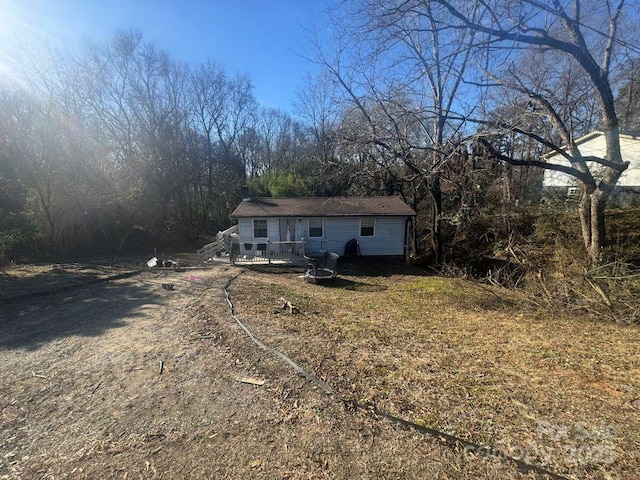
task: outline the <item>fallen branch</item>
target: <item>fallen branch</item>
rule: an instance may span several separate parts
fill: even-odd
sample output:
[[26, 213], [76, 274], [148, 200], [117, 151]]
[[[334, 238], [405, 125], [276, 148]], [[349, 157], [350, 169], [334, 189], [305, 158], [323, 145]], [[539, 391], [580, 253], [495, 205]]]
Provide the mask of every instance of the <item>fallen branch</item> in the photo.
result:
[[547, 299], [547, 303], [551, 304], [550, 300], [554, 298], [553, 297], [549, 291], [544, 281], [543, 275], [541, 270], [539, 270], [537, 276], [541, 285], [547, 296], [546, 301]]
[[600, 287], [587, 278], [588, 279], [586, 279], [589, 284], [603, 299], [606, 305], [610, 308], [612, 307], [612, 304], [608, 296], [601, 287]]
[[508, 247], [507, 250], [508, 252], [512, 254], [512, 255], [515, 259], [517, 263], [521, 264], [523, 263], [519, 258], [514, 251], [512, 247]]
[[591, 278], [595, 279], [606, 280], [622, 280], [640, 277], [640, 274], [628, 274], [630, 275], [612, 276], [592, 276]]
[[255, 378], [251, 377], [236, 377], [235, 380], [242, 383], [254, 385], [259, 386], [261, 386], [265, 384], [265, 380]]
[[92, 395], [95, 394], [95, 393], [100, 386], [101, 386], [102, 380], [103, 379], [101, 379], [92, 391]]

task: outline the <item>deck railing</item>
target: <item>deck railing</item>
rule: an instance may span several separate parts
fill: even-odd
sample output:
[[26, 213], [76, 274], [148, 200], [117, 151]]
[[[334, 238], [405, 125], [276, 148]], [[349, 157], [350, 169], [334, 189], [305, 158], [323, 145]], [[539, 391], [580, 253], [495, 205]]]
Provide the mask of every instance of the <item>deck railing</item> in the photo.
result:
[[304, 242], [300, 241], [278, 242], [266, 241], [264, 242], [258, 242], [250, 243], [248, 242], [240, 243], [239, 254], [232, 258], [232, 263], [298, 263], [303, 261]]
[[203, 263], [220, 254], [225, 248], [225, 239], [230, 235], [238, 232], [238, 225], [234, 225], [228, 229], [217, 233], [214, 241], [204, 246], [196, 251], [198, 263]]

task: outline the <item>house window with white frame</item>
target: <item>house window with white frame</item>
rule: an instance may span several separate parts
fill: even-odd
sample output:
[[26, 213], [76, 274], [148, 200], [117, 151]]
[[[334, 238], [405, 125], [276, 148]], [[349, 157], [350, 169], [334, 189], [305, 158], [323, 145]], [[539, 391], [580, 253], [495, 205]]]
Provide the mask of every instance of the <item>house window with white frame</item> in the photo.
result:
[[321, 218], [309, 218], [309, 238], [320, 238], [324, 236], [324, 220]]
[[267, 238], [268, 236], [267, 223], [267, 219], [253, 219], [253, 238]]
[[360, 237], [371, 237], [375, 236], [375, 217], [364, 217], [360, 219]]

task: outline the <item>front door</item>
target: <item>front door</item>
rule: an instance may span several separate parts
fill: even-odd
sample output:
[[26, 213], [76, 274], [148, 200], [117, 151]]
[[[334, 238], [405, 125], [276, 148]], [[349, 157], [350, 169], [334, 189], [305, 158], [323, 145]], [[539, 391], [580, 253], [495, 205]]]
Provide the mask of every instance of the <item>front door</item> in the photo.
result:
[[291, 242], [296, 240], [295, 224], [296, 226], [295, 218], [279, 218], [280, 242]]

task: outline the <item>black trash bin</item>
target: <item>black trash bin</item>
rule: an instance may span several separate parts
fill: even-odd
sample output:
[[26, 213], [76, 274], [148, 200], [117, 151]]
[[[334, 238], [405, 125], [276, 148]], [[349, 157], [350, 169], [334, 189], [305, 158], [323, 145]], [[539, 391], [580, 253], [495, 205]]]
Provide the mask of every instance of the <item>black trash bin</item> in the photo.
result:
[[354, 238], [350, 240], [345, 244], [345, 254], [344, 252], [345, 257], [350, 258], [356, 257], [360, 255], [360, 250], [358, 241]]

